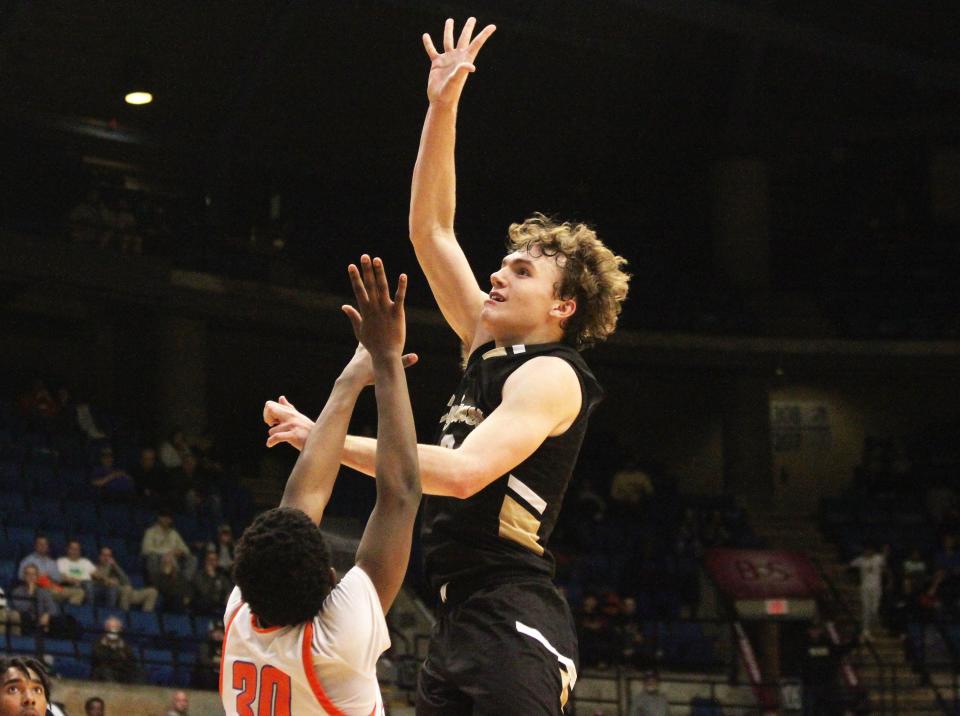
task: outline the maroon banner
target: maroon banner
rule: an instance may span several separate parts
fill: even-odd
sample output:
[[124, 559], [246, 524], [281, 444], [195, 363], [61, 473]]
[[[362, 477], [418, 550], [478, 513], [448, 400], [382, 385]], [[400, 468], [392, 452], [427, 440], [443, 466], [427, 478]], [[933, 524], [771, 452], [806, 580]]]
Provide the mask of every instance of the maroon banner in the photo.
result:
[[814, 598], [823, 590], [824, 586], [814, 565], [803, 553], [781, 550], [744, 550], [719, 548], [708, 550], [705, 556], [705, 567], [721, 592], [734, 599]]

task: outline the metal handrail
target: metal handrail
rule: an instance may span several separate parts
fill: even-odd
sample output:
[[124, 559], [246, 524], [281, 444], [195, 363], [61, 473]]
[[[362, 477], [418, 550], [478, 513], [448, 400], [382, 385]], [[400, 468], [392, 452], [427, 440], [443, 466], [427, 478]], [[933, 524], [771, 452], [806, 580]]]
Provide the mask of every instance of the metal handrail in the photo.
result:
[[[896, 669], [883, 660], [873, 644], [869, 641], [861, 642], [871, 656], [880, 673], [880, 683], [887, 685], [882, 688], [881, 699], [885, 710], [888, 692], [891, 696], [891, 710], [894, 715], [899, 714], [899, 708], [897, 694]], [[839, 606], [840, 610], [849, 622], [859, 626], [860, 622], [853, 614], [846, 602], [842, 597], [820, 561], [808, 555], [811, 560], [816, 567], [820, 577], [826, 586], [833, 603]]]

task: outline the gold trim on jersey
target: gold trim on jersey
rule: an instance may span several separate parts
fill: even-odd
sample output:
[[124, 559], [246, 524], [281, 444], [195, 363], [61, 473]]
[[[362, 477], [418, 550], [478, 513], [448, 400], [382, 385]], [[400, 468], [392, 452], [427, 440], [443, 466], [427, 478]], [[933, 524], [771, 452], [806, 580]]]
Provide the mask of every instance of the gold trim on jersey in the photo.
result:
[[490, 358], [507, 356], [520, 354], [526, 352], [526, 346], [522, 344], [516, 344], [518, 345], [498, 347], [491, 349], [482, 354], [481, 358], [485, 360]]
[[499, 516], [499, 536], [513, 541], [542, 556], [544, 552], [544, 547], [538, 543], [538, 531], [542, 523], [523, 506], [509, 495], [505, 495]]

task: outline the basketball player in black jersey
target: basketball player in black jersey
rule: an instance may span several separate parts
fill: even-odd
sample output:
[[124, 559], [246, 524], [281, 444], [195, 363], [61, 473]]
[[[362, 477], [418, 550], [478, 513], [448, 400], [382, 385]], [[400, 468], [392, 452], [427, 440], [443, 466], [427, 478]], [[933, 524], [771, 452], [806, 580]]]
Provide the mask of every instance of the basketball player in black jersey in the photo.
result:
[[[422, 538], [427, 576], [438, 605], [438, 620], [419, 682], [417, 714], [523, 716], [561, 713], [576, 679], [576, 635], [568, 606], [551, 582], [555, 563], [546, 548], [583, 439], [588, 417], [603, 393], [578, 352], [613, 332], [630, 277], [621, 270], [625, 261], [606, 248], [587, 225], [557, 223], [539, 214], [509, 228], [508, 252], [485, 293], [479, 286], [453, 231], [455, 198], [454, 142], [458, 100], [476, 55], [495, 28], [489, 25], [473, 38], [475, 19], [469, 18], [456, 42], [452, 20], [446, 20], [441, 54], [426, 34], [423, 39], [431, 64], [428, 85], [429, 104], [413, 179], [409, 229], [416, 253], [444, 316], [461, 340], [468, 357], [464, 376], [442, 415], [437, 445], [418, 447], [424, 502]], [[312, 423], [286, 403], [269, 401], [264, 416], [271, 428], [267, 445], [289, 442], [298, 448]], [[348, 436], [342, 459], [345, 464], [372, 475], [376, 451], [375, 440]]]

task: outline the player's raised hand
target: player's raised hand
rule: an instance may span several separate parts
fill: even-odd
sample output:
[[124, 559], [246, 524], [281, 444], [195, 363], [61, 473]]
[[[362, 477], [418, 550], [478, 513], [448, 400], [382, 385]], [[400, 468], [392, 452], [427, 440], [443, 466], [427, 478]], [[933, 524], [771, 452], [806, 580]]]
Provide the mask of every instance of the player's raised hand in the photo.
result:
[[282, 394], [277, 401], [267, 401], [264, 406], [263, 413], [263, 419], [269, 428], [268, 434], [267, 447], [271, 447], [286, 442], [298, 450], [302, 450], [314, 422], [298, 411]]
[[471, 16], [464, 25], [456, 44], [454, 44], [454, 19], [446, 19], [443, 36], [443, 53], [438, 52], [429, 34], [425, 33], [422, 38], [425, 49], [431, 62], [427, 92], [430, 103], [454, 104], [458, 102], [468, 74], [476, 70], [474, 60], [484, 44], [497, 28], [491, 24], [486, 26], [476, 37], [472, 36], [477, 20]]
[[405, 324], [404, 301], [408, 279], [404, 273], [399, 276], [395, 295], [392, 299], [382, 260], [378, 258], [371, 258], [366, 254], [361, 257], [360, 268], [352, 263], [347, 269], [357, 304], [356, 308], [345, 304], [342, 308], [350, 320], [356, 337], [371, 355], [374, 360], [381, 359], [400, 358], [405, 340]]

